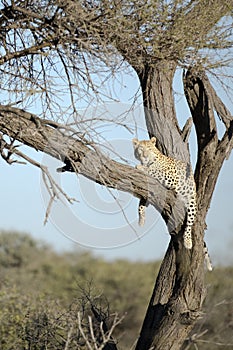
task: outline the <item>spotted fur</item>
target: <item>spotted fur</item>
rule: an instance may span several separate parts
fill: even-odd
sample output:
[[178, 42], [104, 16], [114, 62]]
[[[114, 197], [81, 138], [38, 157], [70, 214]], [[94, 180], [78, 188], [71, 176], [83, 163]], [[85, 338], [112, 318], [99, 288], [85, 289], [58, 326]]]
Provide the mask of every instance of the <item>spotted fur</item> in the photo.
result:
[[[187, 212], [187, 220], [183, 238], [184, 242], [184, 246], [188, 249], [192, 249], [192, 240], [191, 231], [196, 215], [196, 188], [192, 170], [190, 165], [182, 161], [164, 155], [155, 147], [156, 138], [154, 136], [149, 140], [140, 141], [136, 139], [133, 139], [134, 152], [135, 156], [142, 164], [136, 166], [137, 169], [145, 172], [155, 178], [168, 189], [173, 189], [182, 199], [185, 205]], [[144, 200], [141, 200], [139, 204], [139, 225], [142, 226], [145, 221], [145, 205]]]

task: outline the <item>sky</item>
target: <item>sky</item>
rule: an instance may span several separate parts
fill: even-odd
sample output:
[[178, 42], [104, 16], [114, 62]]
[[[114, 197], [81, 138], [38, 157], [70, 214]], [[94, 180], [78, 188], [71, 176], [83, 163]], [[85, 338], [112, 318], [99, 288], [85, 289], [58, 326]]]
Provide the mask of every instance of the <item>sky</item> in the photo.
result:
[[[138, 200], [127, 194], [116, 191], [110, 191], [80, 176], [70, 173], [58, 174], [55, 169], [63, 164], [47, 156], [25, 147], [29, 155], [37, 159], [48, 167], [58, 183], [64, 188], [69, 195], [77, 200], [73, 205], [69, 205], [62, 200], [54, 203], [49, 220], [45, 226], [44, 221], [48, 198], [39, 170], [28, 164], [24, 165], [16, 164], [8, 165], [0, 158], [1, 180], [0, 184], [1, 202], [1, 215], [0, 230], [14, 230], [28, 233], [36, 239], [45, 241], [58, 251], [70, 250], [83, 251], [87, 250], [108, 260], [119, 259], [125, 259], [146, 261], [162, 259], [170, 239], [167, 230], [158, 212], [152, 207], [147, 208], [147, 216], [145, 228], [139, 228], [137, 222], [137, 212]], [[103, 137], [98, 141], [104, 144], [104, 149], [112, 148], [118, 152], [109, 151], [111, 156], [120, 161], [119, 153], [132, 166], [138, 164], [133, 155], [132, 137], [147, 138], [146, 130], [142, 116], [142, 110], [140, 106], [129, 112], [133, 96], [138, 88], [137, 79], [132, 74], [111, 83], [119, 102], [94, 106], [84, 112], [88, 115], [93, 112], [104, 114], [109, 118], [108, 122], [92, 125], [95, 130], [101, 131]], [[206, 241], [214, 266], [233, 264], [232, 250], [233, 246], [233, 220], [232, 213], [233, 201], [232, 197], [233, 179], [233, 160], [232, 156], [225, 162], [219, 177], [207, 218]], [[190, 114], [182, 92], [181, 72], [177, 72], [174, 84], [177, 114], [182, 126]], [[196, 141], [193, 129], [190, 138], [190, 145], [192, 164], [195, 167], [196, 153]], [[113, 127], [112, 123], [120, 113], [125, 117], [124, 121], [127, 125], [127, 129], [119, 126]]]

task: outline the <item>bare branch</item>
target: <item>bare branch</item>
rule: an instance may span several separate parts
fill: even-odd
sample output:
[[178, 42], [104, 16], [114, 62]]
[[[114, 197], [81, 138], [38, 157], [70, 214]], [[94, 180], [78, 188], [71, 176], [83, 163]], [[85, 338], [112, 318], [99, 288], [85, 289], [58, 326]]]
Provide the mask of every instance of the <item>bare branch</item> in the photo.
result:
[[204, 84], [206, 95], [207, 93], [208, 98], [210, 101], [212, 107], [217, 113], [219, 117], [223, 122], [225, 124], [226, 128], [229, 128], [230, 124], [230, 123], [233, 119], [233, 117], [232, 115], [221, 99], [219, 97], [214, 89], [210, 83], [208, 78], [206, 77], [208, 76], [204, 76], [202, 80]]
[[183, 140], [183, 141], [187, 143], [188, 141], [191, 130], [191, 128], [193, 124], [192, 118], [190, 118], [192, 117], [188, 118], [182, 130], [182, 135], [181, 133]]
[[14, 161], [15, 162], [22, 164], [26, 164], [25, 162], [21, 162], [16, 160], [12, 160], [8, 159], [8, 157], [12, 156], [14, 154], [21, 158], [26, 160], [29, 163], [34, 166], [38, 167], [42, 172], [42, 177], [50, 198], [46, 211], [45, 215], [44, 224], [46, 224], [48, 220], [49, 216], [52, 206], [53, 202], [57, 199], [61, 199], [60, 196], [63, 196], [69, 203], [73, 203], [76, 199], [69, 197], [66, 193], [56, 182], [51, 175], [47, 167], [41, 164], [34, 160], [33, 159], [17, 149], [15, 147], [13, 148], [5, 142], [4, 147], [5, 149], [9, 149], [10, 155], [7, 156], [7, 162], [11, 165]]
[[87, 335], [85, 333], [83, 328], [82, 323], [80, 312], [79, 311], [77, 316], [78, 318], [78, 327], [81, 334], [85, 342], [85, 343], [89, 350], [93, 350], [92, 346], [88, 339]]

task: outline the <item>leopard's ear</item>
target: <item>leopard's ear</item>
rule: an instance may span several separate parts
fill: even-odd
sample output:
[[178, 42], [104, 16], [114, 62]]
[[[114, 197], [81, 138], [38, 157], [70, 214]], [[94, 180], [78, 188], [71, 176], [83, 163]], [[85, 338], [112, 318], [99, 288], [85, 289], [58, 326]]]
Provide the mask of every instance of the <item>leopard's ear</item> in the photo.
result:
[[151, 137], [150, 142], [154, 144], [155, 144], [157, 139], [155, 138], [157, 137]]
[[138, 139], [135, 138], [133, 139], [132, 140], [133, 145], [137, 145], [139, 143]]

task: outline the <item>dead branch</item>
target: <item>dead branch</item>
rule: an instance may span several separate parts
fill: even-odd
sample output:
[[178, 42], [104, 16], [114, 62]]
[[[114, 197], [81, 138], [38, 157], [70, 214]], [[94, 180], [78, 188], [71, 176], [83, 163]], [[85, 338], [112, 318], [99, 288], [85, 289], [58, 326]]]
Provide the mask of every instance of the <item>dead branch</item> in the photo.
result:
[[[77, 316], [78, 320], [78, 328], [83, 339], [86, 345], [89, 350], [117, 350], [117, 347], [112, 337], [112, 335], [117, 326], [121, 323], [124, 317], [120, 317], [115, 314], [110, 329], [106, 330], [103, 329], [103, 322], [98, 322], [90, 316], [86, 317], [88, 318], [87, 326], [84, 327], [81, 315], [79, 311]], [[97, 335], [100, 334], [100, 336]]]
[[[1, 141], [1, 147], [3, 148], [1, 154], [2, 158], [9, 164], [16, 163], [21, 164], [25, 164], [29, 163], [34, 166], [40, 169], [42, 173], [42, 177], [48, 193], [50, 198], [47, 207], [45, 215], [44, 224], [46, 224], [48, 220], [53, 203], [56, 199], [61, 200], [61, 197], [65, 198], [66, 202], [73, 203], [76, 199], [69, 197], [63, 189], [58, 184], [53, 178], [49, 171], [47, 167], [41, 164], [19, 150], [18, 147], [12, 147], [12, 141], [9, 145], [6, 141]], [[27, 162], [24, 162], [17, 160], [11, 158], [15, 155], [24, 160]], [[4, 148], [8, 152], [7, 157], [4, 153]]]

